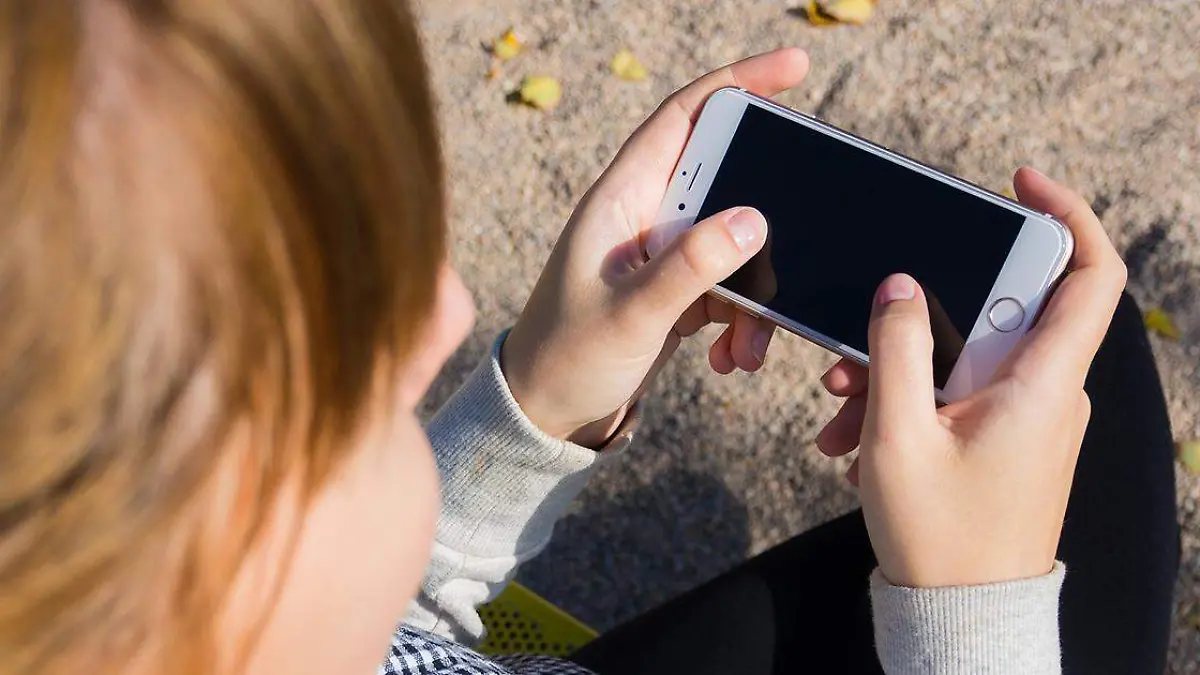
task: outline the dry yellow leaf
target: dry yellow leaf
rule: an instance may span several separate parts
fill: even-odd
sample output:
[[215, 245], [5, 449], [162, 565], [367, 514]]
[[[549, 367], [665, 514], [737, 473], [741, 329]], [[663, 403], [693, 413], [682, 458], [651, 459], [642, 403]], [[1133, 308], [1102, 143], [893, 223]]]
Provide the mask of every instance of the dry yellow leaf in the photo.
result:
[[1159, 308], [1151, 308], [1144, 313], [1144, 324], [1147, 329], [1171, 340], [1177, 340], [1181, 337], [1181, 333], [1174, 321], [1173, 317], [1163, 309]]
[[624, 80], [631, 81], [641, 81], [646, 79], [648, 75], [647, 70], [635, 56], [628, 49], [623, 49], [615, 55], [610, 65], [612, 72], [618, 77]]
[[[1193, 439], [1177, 443], [1177, 451], [1180, 461], [1187, 470], [1196, 475], [1200, 475], [1200, 439]], [[1200, 629], [1200, 624], [1197, 624], [1197, 628]], [[1199, 614], [1196, 619], [1200, 619]]]
[[540, 110], [547, 111], [551, 110], [561, 102], [562, 92], [560, 83], [554, 78], [547, 76], [529, 76], [524, 79], [519, 90], [520, 99], [525, 103]]
[[1017, 196], [1014, 190], [1011, 186], [1009, 186], [1002, 189], [1001, 194], [1006, 197], [1013, 200], [1017, 200]]
[[522, 44], [517, 37], [511, 28], [493, 42], [491, 50], [494, 56], [501, 61], [507, 61], [517, 56], [520, 52], [522, 48]]
[[815, 26], [826, 26], [844, 23], [859, 25], [865, 23], [871, 16], [878, 0], [810, 0], [806, 11], [809, 22]]
[[806, 8], [806, 15], [809, 23], [815, 26], [828, 26], [837, 24], [839, 22], [834, 18], [825, 14], [822, 9], [821, 4], [816, 0], [811, 0]]

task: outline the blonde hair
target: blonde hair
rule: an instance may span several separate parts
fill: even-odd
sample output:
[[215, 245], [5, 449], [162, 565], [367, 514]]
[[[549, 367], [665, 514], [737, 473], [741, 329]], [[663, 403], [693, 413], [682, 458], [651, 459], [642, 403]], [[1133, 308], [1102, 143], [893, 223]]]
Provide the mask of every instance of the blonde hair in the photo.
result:
[[[68, 671], [122, 671], [148, 642], [186, 642], [202, 660], [222, 598], [286, 478], [299, 475], [309, 496], [337, 468], [381, 365], [405, 359], [432, 304], [444, 249], [442, 169], [429, 87], [412, 16], [403, 0], [4, 0], [0, 13], [0, 674]], [[221, 466], [236, 467], [237, 486], [217, 486]]]

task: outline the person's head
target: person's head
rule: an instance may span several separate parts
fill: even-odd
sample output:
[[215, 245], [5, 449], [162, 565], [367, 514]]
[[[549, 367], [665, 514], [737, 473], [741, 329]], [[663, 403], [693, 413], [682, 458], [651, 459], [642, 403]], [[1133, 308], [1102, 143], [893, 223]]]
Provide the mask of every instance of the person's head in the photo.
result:
[[388, 636], [414, 595], [427, 559], [437, 505], [436, 473], [413, 407], [471, 322], [470, 299], [445, 263], [444, 189], [433, 105], [413, 18], [402, 0], [12, 0], [0, 6], [0, 524], [0, 673], [204, 671], [369, 672], [385, 654]]

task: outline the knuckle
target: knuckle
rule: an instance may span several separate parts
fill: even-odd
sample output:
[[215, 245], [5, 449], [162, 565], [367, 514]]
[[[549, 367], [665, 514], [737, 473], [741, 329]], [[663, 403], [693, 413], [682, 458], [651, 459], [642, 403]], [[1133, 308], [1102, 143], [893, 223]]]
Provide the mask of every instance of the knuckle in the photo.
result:
[[1118, 296], [1125, 290], [1128, 279], [1128, 269], [1123, 260], [1113, 251], [1110, 255], [1106, 256], [1100, 267], [1100, 272], [1097, 279], [1098, 289], [1109, 295]]
[[1077, 408], [1078, 421], [1082, 427], [1086, 427], [1091, 418], [1092, 408], [1090, 397], [1086, 392], [1081, 391], [1079, 397]]
[[1124, 290], [1128, 280], [1128, 269], [1126, 263], [1114, 252], [1111, 273], [1114, 285], [1120, 290]]
[[1079, 222], [1084, 219], [1093, 219], [1098, 221], [1098, 218], [1093, 209], [1090, 202], [1078, 191], [1062, 183], [1058, 183], [1063, 192], [1065, 210], [1064, 217], [1064, 221], [1070, 219]]
[[1068, 207], [1072, 213], [1076, 214], [1081, 217], [1094, 219], [1098, 221], [1099, 219], [1089, 201], [1079, 192], [1072, 188], [1064, 186], [1067, 196]]
[[681, 116], [682, 118], [690, 121], [691, 115], [689, 110], [684, 100], [688, 87], [686, 86], [676, 90], [662, 101], [655, 112], [655, 116], [659, 116], [673, 114]]
[[827, 455], [831, 454], [830, 444], [829, 446], [830, 422], [818, 433], [815, 439], [815, 444], [822, 453]]
[[699, 280], [706, 281], [720, 275], [725, 263], [724, 246], [725, 242], [719, 241], [719, 237], [722, 233], [714, 232], [710, 229], [699, 229], [691, 231], [691, 236], [683, 237], [680, 242], [679, 251], [681, 261], [689, 273]]

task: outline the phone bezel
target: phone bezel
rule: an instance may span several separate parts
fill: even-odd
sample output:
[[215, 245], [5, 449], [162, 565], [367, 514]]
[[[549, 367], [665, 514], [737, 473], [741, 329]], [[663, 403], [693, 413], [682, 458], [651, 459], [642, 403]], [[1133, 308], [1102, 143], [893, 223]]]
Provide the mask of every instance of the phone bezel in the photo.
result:
[[[810, 116], [737, 88], [724, 88], [714, 93], [706, 103], [675, 169], [646, 248], [651, 255], [677, 233], [693, 225], [748, 105], [753, 105], [878, 156], [1026, 217], [1020, 233], [989, 295], [944, 388], [937, 389], [938, 398], [945, 403], [960, 399], [986, 384], [1004, 358], [1032, 326], [1056, 282], [1065, 271], [1073, 250], [1073, 239], [1068, 229], [1048, 214], [1042, 214], [971, 183], [942, 172]], [[869, 365], [869, 357], [858, 350], [717, 285], [712, 293], [801, 337], [863, 365]], [[994, 302], [1007, 296], [1018, 300], [1026, 310], [1023, 322], [1016, 330], [1006, 333], [993, 330], [987, 315]]]

